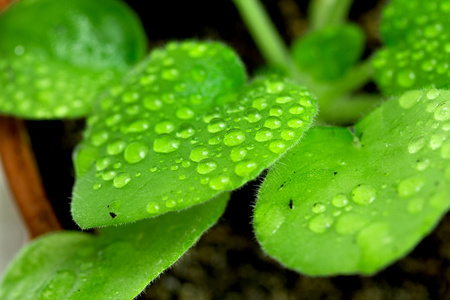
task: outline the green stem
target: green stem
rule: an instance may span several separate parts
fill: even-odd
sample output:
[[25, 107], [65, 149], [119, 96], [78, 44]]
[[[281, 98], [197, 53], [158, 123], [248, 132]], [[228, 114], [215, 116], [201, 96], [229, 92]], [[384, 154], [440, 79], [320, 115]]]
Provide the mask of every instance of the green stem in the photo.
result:
[[311, 30], [318, 30], [328, 25], [339, 25], [345, 23], [353, 0], [312, 0], [308, 12]]
[[283, 68], [289, 70], [293, 64], [292, 64], [289, 52], [285, 44], [268, 15], [258, 0], [233, 0], [240, 13], [261, 53], [268, 64], [274, 66]]

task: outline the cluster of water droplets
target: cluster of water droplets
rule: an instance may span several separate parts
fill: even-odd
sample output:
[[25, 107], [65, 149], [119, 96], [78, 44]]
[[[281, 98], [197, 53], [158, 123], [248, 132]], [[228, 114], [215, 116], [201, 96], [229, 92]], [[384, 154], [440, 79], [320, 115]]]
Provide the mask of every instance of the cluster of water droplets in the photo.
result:
[[397, 94], [408, 89], [424, 87], [434, 87], [441, 88], [448, 87], [450, 72], [448, 61], [450, 57], [450, 39], [447, 33], [450, 26], [450, 22], [447, 16], [450, 11], [450, 1], [394, 1], [386, 8], [381, 29], [387, 45], [391, 46], [377, 53], [373, 61], [375, 79], [386, 94]]
[[[181, 44], [171, 44], [164, 50], [159, 50], [151, 56], [149, 63], [141, 72], [131, 76], [127, 86], [114, 89], [99, 104], [100, 112], [89, 119], [85, 139], [76, 160], [79, 165], [93, 164], [96, 179], [92, 186], [96, 190], [111, 186], [121, 190], [139, 177], [144, 181], [154, 176], [163, 177], [168, 184], [167, 190], [172, 185], [180, 187], [147, 204], [147, 211], [152, 214], [160, 211], [161, 205], [170, 208], [183, 203], [206, 200], [219, 191], [236, 188], [257, 175], [297, 141], [310, 125], [316, 112], [316, 102], [307, 90], [287, 81], [276, 79], [259, 79], [249, 85], [238, 95], [229, 87], [243, 85], [244, 76], [226, 77], [216, 65], [241, 65], [235, 55], [227, 48], [219, 44], [185, 42]], [[209, 86], [211, 90], [205, 93], [205, 86]], [[184, 67], [187, 58], [192, 62]], [[220, 80], [210, 80], [217, 76]]]
[[0, 111], [29, 118], [56, 118], [85, 116], [91, 110], [93, 101], [98, 95], [98, 91], [104, 89], [108, 83], [117, 77], [117, 72], [111, 71], [100, 72], [78, 69], [63, 63], [52, 60], [45, 55], [34, 51], [29, 53], [20, 45], [15, 48], [15, 54], [0, 60], [0, 82], [2, 87], [0, 91]]

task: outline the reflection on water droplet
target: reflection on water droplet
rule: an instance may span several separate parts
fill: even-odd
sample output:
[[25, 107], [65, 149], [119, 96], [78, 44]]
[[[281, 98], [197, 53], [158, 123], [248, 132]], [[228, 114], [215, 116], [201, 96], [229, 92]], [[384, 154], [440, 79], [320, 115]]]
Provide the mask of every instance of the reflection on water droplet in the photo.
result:
[[277, 154], [282, 153], [284, 152], [286, 148], [286, 144], [281, 140], [275, 140], [271, 142], [269, 146], [270, 151]]
[[281, 135], [282, 139], [286, 140], [289, 141], [287, 140], [292, 140], [295, 136], [295, 132], [292, 130], [283, 130], [281, 133]]
[[146, 208], [148, 213], [153, 214], [155, 214], [159, 212], [160, 208], [158, 204], [154, 202], [150, 202], [150, 204], [149, 202]]
[[375, 200], [376, 196], [376, 189], [369, 185], [361, 185], [356, 187], [355, 187], [352, 191], [351, 195], [353, 200], [356, 204], [363, 205], [367, 205], [371, 203]]
[[279, 117], [283, 114], [283, 111], [281, 107], [277, 105], [275, 105], [270, 108], [270, 116]]
[[155, 125], [154, 129], [157, 134], [168, 134], [172, 132], [175, 128], [175, 126], [171, 121], [165, 120], [166, 121], [162, 121]]
[[210, 133], [215, 133], [223, 131], [226, 127], [226, 124], [224, 120], [220, 118], [215, 118], [211, 120], [208, 125], [207, 128]]
[[176, 151], [180, 146], [180, 140], [176, 139], [170, 135], [166, 134], [160, 134], [155, 140], [153, 144], [153, 150], [158, 153], [170, 153]]
[[111, 143], [107, 146], [107, 151], [109, 155], [115, 155], [119, 154], [125, 149], [126, 145], [127, 144], [123, 141], [118, 140]]
[[108, 139], [109, 137], [108, 133], [104, 131], [100, 131], [93, 134], [91, 138], [91, 141], [94, 146], [100, 146], [105, 143]]
[[225, 175], [221, 175], [217, 177], [211, 179], [209, 183], [210, 188], [214, 190], [223, 190], [230, 187], [231, 185], [231, 183], [229, 177]]
[[259, 142], [265, 142], [271, 140], [273, 137], [273, 133], [269, 128], [263, 127], [257, 132], [255, 136], [255, 140]]
[[329, 229], [332, 225], [334, 221], [334, 217], [331, 216], [326, 214], [321, 214], [314, 217], [309, 221], [308, 226], [308, 227], [312, 232], [317, 233], [323, 233]]
[[190, 119], [194, 117], [195, 115], [195, 113], [191, 108], [187, 107], [180, 107], [176, 112], [177, 119], [178, 118], [184, 120]]
[[96, 169], [97, 171], [101, 171], [107, 168], [111, 163], [111, 159], [109, 158], [102, 158], [98, 160], [97, 159], [96, 165]]
[[247, 154], [247, 150], [245, 148], [235, 147], [237, 148], [233, 148], [230, 153], [230, 157], [233, 162], [237, 162], [243, 160]]
[[106, 181], [112, 180], [116, 175], [116, 172], [112, 170], [110, 170], [102, 172], [102, 179]]
[[399, 99], [399, 103], [403, 108], [408, 109], [412, 107], [417, 103], [419, 102], [422, 96], [423, 92], [418, 90], [413, 90], [415, 91], [408, 91], [403, 94]]
[[248, 122], [253, 123], [258, 122], [262, 117], [257, 109], [253, 108], [249, 108], [246, 113], [246, 117]]
[[217, 164], [214, 160], [210, 159], [203, 159], [197, 166], [197, 172], [200, 174], [208, 174], [215, 170], [217, 168]]
[[163, 102], [158, 98], [153, 95], [149, 95], [144, 98], [143, 103], [144, 107], [152, 111], [156, 111], [160, 109], [163, 105]]
[[444, 130], [440, 130], [436, 132], [430, 137], [430, 145], [431, 149], [435, 150], [441, 147], [443, 143], [446, 139], [447, 138], [447, 134]]
[[440, 92], [438, 89], [432, 89], [428, 91], [427, 94], [428, 99], [431, 100], [435, 99], [439, 96]]
[[199, 162], [204, 159], [210, 157], [210, 151], [207, 147], [203, 146], [197, 146], [199, 147], [195, 147], [190, 153], [190, 159], [195, 162]]
[[253, 100], [252, 105], [252, 107], [260, 111], [264, 110], [268, 105], [266, 99], [262, 98], [258, 98], [258, 99]]
[[250, 160], [246, 160], [238, 163], [235, 167], [235, 171], [236, 175], [243, 177], [247, 176], [248, 175], [256, 169], [258, 165], [255, 161]]
[[448, 101], [447, 101], [439, 104], [436, 108], [434, 114], [434, 118], [438, 121], [446, 121], [450, 119], [450, 102]]
[[281, 127], [281, 120], [279, 118], [275, 117], [270, 117], [265, 121], [264, 126], [271, 129], [276, 129], [280, 127]]
[[126, 148], [124, 153], [124, 157], [127, 162], [131, 164], [134, 164], [139, 162], [145, 158], [147, 154], [149, 149], [147, 145], [141, 142], [131, 142]]
[[288, 96], [279, 96], [281, 97], [277, 97], [275, 101], [279, 104], [283, 104], [291, 102], [293, 99], [292, 97]]
[[182, 138], [185, 139], [192, 137], [195, 133], [196, 132], [193, 126], [190, 124], [185, 123], [185, 124], [180, 125], [180, 126], [177, 132], [177, 136]]

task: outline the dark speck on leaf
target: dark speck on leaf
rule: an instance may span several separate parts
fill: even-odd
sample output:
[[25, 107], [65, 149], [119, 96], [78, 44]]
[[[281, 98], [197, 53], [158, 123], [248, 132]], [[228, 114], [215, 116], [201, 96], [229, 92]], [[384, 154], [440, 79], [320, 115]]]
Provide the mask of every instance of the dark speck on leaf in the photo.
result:
[[337, 175], [338, 172], [334, 172], [334, 175]]
[[111, 212], [109, 213], [112, 218], [114, 219], [117, 215], [115, 213]]
[[290, 210], [291, 209], [293, 208], [293, 201], [294, 200], [290, 199], [289, 206]]

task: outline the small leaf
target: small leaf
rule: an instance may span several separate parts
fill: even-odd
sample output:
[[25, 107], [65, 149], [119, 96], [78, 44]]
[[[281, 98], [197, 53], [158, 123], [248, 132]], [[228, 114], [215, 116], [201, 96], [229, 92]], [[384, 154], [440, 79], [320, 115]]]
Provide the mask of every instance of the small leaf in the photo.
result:
[[421, 91], [411, 91], [382, 105], [359, 122], [354, 128], [317, 127], [308, 132], [303, 141], [284, 157], [279, 162], [268, 174], [261, 188], [255, 210], [254, 225], [257, 237], [265, 251], [288, 267], [310, 275], [322, 275], [359, 273], [372, 274], [406, 254], [427, 234], [433, 229], [450, 204], [450, 92], [433, 89]]
[[31, 119], [41, 119], [84, 116], [91, 112], [93, 100], [113, 81], [121, 77], [130, 67], [144, 57], [146, 46], [145, 33], [137, 17], [123, 2], [114, 0], [101, 0], [97, 1], [77, 0], [63, 2], [56, 0], [24, 0], [16, 3], [0, 16], [0, 106], [1, 112]]
[[159, 217], [124, 226], [101, 229], [99, 236], [78, 232], [59, 232], [42, 237], [25, 247], [9, 267], [0, 286], [0, 299], [42, 300], [49, 299], [133, 299], [153, 280], [162, 272], [169, 267], [200, 238], [203, 232], [213, 225], [224, 211], [229, 195], [223, 192], [219, 197], [201, 205], [179, 212], [173, 212]]
[[407, 90], [421, 88], [449, 88], [449, 78], [450, 40], [446, 32], [450, 31], [450, 20], [448, 16], [450, 9], [450, 1], [392, 0], [385, 8], [380, 28], [383, 39], [387, 46], [377, 53], [373, 61], [374, 77], [382, 92], [387, 95], [397, 95]]
[[361, 28], [355, 25], [347, 24], [340, 26], [328, 26], [318, 31], [314, 31], [297, 39], [292, 46], [293, 57], [299, 68], [304, 71], [309, 73], [315, 79], [321, 81], [331, 81], [341, 78], [358, 60], [361, 56], [364, 48], [364, 44], [365, 36]]
[[[75, 220], [83, 228], [125, 223], [188, 207], [205, 201], [225, 190], [232, 190], [254, 178], [283, 154], [287, 150], [297, 143], [305, 130], [309, 128], [317, 109], [315, 100], [306, 89], [286, 80], [275, 77], [257, 79], [244, 88], [245, 76], [241, 62], [232, 50], [218, 43], [202, 43], [186, 42], [169, 44], [166, 49], [155, 50], [147, 61], [137, 68], [124, 84], [101, 101], [93, 116], [89, 120], [85, 138], [75, 156], [77, 178], [73, 194], [72, 213]], [[116, 218], [111, 218], [109, 214], [113, 205]]]

